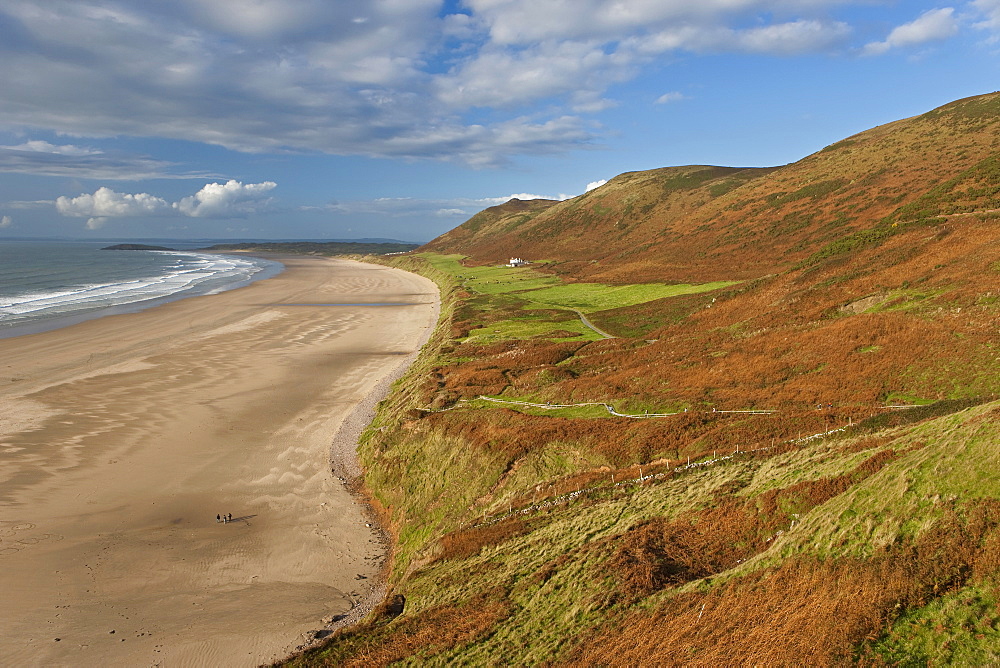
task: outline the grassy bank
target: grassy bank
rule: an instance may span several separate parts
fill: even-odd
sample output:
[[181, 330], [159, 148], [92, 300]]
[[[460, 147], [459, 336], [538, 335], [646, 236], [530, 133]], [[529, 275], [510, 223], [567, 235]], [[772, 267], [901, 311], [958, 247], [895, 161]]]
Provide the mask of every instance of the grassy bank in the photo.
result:
[[[1000, 652], [1000, 616], [994, 612], [1000, 570], [1000, 508], [993, 472], [1000, 440], [1000, 404], [988, 400], [938, 401], [904, 412], [845, 402], [815, 407], [811, 398], [767, 412], [747, 413], [672, 396], [673, 390], [647, 391], [608, 372], [651, 349], [649, 331], [668, 345], [695, 338], [684, 325], [719, 301], [757, 298], [725, 284], [652, 287], [562, 283], [534, 268], [464, 267], [456, 256], [424, 255], [392, 259], [393, 265], [428, 275], [442, 288], [442, 318], [428, 346], [385, 402], [359, 447], [368, 488], [381, 505], [396, 542], [389, 584], [397, 603], [289, 662], [293, 665], [597, 664], [890, 663], [912, 654], [934, 662], [988, 662]], [[641, 335], [602, 341], [571, 329], [567, 309], [580, 308], [624, 330], [645, 318]], [[677, 363], [712, 365], [731, 342], [747, 341], [747, 330], [729, 325], [700, 332], [698, 355]], [[614, 417], [599, 407], [538, 408], [484, 401], [478, 397], [573, 404], [596, 398], [624, 411], [678, 414], [651, 419]], [[806, 379], [824, 372], [813, 364], [795, 371]], [[663, 373], [649, 365], [647, 380]]]

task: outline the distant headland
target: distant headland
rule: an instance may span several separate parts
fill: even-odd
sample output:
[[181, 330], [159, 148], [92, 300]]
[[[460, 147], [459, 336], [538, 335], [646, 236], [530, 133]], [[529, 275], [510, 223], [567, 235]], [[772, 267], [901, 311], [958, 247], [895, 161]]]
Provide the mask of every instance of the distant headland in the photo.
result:
[[234, 251], [267, 252], [321, 255], [325, 256], [342, 255], [383, 255], [407, 252], [418, 248], [420, 244], [401, 242], [342, 242], [338, 241], [324, 242], [258, 242], [228, 243], [216, 244], [199, 250], [208, 251]]
[[167, 247], [152, 245], [129, 243], [122, 243], [104, 247], [100, 250], [132, 250], [155, 251], [172, 251], [176, 249]]
[[[418, 248], [420, 244], [394, 241], [375, 241], [347, 242], [343, 241], [317, 242], [238, 242], [217, 244], [193, 250], [205, 252], [221, 251], [226, 252], [240, 251], [245, 252], [263, 252], [320, 255], [324, 256], [347, 255], [387, 255], [404, 253]], [[159, 251], [176, 251], [177, 249], [163, 246], [134, 243], [121, 243], [104, 247], [100, 250]]]

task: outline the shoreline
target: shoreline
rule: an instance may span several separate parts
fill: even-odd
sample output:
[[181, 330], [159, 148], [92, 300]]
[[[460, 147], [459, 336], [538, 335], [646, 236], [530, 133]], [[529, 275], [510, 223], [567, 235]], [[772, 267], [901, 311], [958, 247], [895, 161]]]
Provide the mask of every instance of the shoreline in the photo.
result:
[[390, 395], [393, 384], [405, 375], [411, 366], [419, 357], [423, 348], [433, 335], [440, 317], [441, 304], [439, 298], [434, 305], [431, 317], [433, 324], [425, 329], [416, 346], [416, 350], [402, 359], [397, 367], [379, 380], [343, 421], [331, 443], [330, 466], [333, 474], [352, 490], [356, 500], [364, 509], [385, 548], [377, 576], [373, 579], [367, 595], [345, 614], [324, 625], [320, 632], [295, 649], [296, 653], [317, 645], [336, 630], [348, 627], [361, 621], [385, 600], [387, 593], [388, 558], [392, 545], [392, 536], [387, 527], [383, 526], [380, 515], [373, 503], [373, 499], [363, 492], [363, 471], [358, 460], [357, 452], [360, 436], [376, 416], [378, 404]]
[[[335, 461], [350, 465], [359, 434], [377, 404], [409, 366], [437, 323], [438, 293], [432, 282], [401, 270], [343, 260], [291, 256], [284, 273], [239, 289], [176, 301], [136, 313], [103, 317], [57, 330], [0, 341], [0, 411], [0, 472], [3, 480], [0, 524], [0, 584], [9, 594], [0, 609], [0, 623], [8, 630], [0, 642], [0, 660], [24, 664], [162, 663], [192, 665], [255, 665], [285, 658], [323, 627], [380, 601], [379, 576], [387, 544], [358, 497], [330, 474]], [[215, 523], [215, 513], [232, 511], [233, 523]], [[363, 304], [394, 304], [374, 309]]]
[[[275, 277], [285, 271], [285, 267], [279, 258], [288, 256], [240, 253], [276, 263], [278, 266], [265, 267], [250, 277], [232, 283], [220, 289], [214, 288], [207, 291], [200, 291], [196, 288], [134, 302], [86, 309], [53, 316], [27, 320], [7, 326], [0, 326], [0, 339], [6, 339], [52, 331], [100, 318], [139, 312], [165, 304], [192, 298], [206, 296], [243, 288], [259, 281]], [[224, 251], [206, 253], [196, 250], [176, 252], [209, 255], [220, 255], [235, 254]], [[124, 252], [143, 252], [141, 251], [120, 251]]]

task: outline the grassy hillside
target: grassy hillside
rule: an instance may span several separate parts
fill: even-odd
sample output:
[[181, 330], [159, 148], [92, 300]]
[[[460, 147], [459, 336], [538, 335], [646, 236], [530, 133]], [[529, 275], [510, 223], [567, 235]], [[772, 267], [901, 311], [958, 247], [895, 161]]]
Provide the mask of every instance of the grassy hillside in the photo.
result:
[[1000, 118], [1000, 95], [994, 94], [958, 101], [918, 117], [881, 126], [835, 143], [795, 163], [781, 167], [752, 169], [698, 166], [673, 167], [620, 175], [601, 187], [565, 202], [540, 204], [527, 212], [520, 201], [513, 208], [495, 207], [425, 246], [427, 250], [462, 253], [481, 263], [494, 263], [514, 255], [529, 259], [560, 258], [551, 269], [560, 275], [597, 282], [624, 283], [670, 280], [697, 282], [754, 277], [790, 267], [854, 232], [909, 224], [938, 216], [954, 216], [997, 209], [1000, 184], [996, 152]]
[[[1000, 219], [994, 211], [1000, 178], [993, 170], [1000, 96], [959, 101], [934, 112], [859, 134], [792, 165], [771, 170], [676, 168], [625, 175], [574, 201], [483, 214], [475, 230], [458, 228], [417, 254], [386, 261], [434, 277], [445, 296], [443, 319], [424, 355], [382, 406], [360, 449], [368, 487], [395, 539], [389, 597], [403, 596], [361, 625], [336, 633], [326, 645], [290, 660], [293, 665], [473, 664], [732, 665], [995, 663], [1000, 655], [1000, 490], [996, 474], [1000, 443], [1000, 288]], [[489, 254], [537, 259], [529, 267], [498, 267]], [[630, 226], [658, 236], [655, 246], [640, 248]], [[810, 218], [804, 226], [787, 223], [792, 213]], [[588, 215], [593, 234], [575, 234]]]

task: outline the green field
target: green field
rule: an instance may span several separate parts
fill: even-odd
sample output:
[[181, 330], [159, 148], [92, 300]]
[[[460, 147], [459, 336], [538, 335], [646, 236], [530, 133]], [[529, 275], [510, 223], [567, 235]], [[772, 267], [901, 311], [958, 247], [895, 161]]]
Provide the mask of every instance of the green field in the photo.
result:
[[569, 308], [588, 313], [634, 305], [665, 298], [711, 291], [730, 286], [736, 283], [732, 281], [719, 281], [705, 284], [664, 284], [658, 283], [615, 286], [593, 283], [567, 284], [531, 290], [530, 294], [521, 295], [533, 303], [528, 308], [546, 307], [551, 308]]
[[470, 338], [486, 341], [537, 338], [567, 339], [591, 341], [602, 337], [578, 320], [555, 319], [544, 313], [531, 313], [555, 309], [577, 311], [587, 314], [644, 303], [665, 298], [712, 291], [734, 285], [734, 281], [720, 281], [703, 284], [675, 284], [653, 283], [615, 286], [597, 283], [564, 283], [556, 277], [544, 274], [533, 266], [518, 267], [496, 266], [465, 267], [461, 263], [463, 256], [422, 253], [421, 257], [434, 267], [451, 275], [467, 290], [480, 295], [510, 298], [501, 303], [511, 305], [515, 299], [524, 313], [511, 314], [505, 318], [483, 317], [483, 327], [470, 331]]

